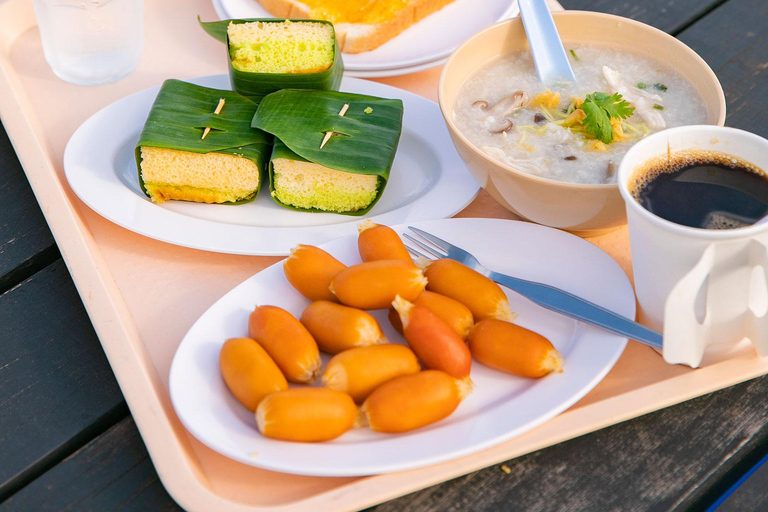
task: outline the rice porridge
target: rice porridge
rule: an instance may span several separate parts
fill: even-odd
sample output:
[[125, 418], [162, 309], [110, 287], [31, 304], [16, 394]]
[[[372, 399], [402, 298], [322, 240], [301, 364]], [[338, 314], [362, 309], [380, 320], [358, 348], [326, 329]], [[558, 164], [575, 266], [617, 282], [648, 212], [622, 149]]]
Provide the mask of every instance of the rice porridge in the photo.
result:
[[486, 64], [463, 85], [455, 104], [453, 115], [459, 131], [489, 156], [518, 170], [534, 175], [560, 181], [595, 184], [616, 182], [616, 170], [622, 157], [634, 143], [647, 135], [669, 127], [708, 123], [708, 116], [703, 99], [689, 82], [669, 68], [639, 56], [595, 45], [565, 45], [577, 81], [546, 88], [538, 79], [530, 52], [525, 50], [501, 56]]

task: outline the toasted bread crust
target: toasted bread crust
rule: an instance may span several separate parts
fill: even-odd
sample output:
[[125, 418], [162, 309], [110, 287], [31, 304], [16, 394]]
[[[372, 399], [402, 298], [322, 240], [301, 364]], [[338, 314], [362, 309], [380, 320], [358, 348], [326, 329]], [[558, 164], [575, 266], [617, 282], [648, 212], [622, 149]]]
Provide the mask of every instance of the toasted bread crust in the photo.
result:
[[[349, 23], [340, 23], [334, 24], [341, 51], [348, 53], [359, 53], [372, 50], [382, 45], [425, 17], [439, 10], [446, 5], [453, 2], [453, 0], [411, 0], [407, 6], [396, 13], [394, 17], [384, 22], [375, 24]], [[305, 19], [310, 17], [310, 7], [297, 0], [257, 0], [266, 10], [276, 17], [283, 18]]]

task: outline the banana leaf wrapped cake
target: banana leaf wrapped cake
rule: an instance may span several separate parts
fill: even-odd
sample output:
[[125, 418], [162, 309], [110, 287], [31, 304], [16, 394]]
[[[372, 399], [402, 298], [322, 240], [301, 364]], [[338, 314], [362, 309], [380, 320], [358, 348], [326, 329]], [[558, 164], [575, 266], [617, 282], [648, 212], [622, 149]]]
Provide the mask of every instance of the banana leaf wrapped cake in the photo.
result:
[[278, 204], [296, 210], [361, 215], [369, 211], [380, 198], [388, 181], [402, 129], [403, 104], [401, 100], [387, 99], [364, 95], [327, 91], [282, 90], [268, 95], [262, 100], [253, 120], [253, 126], [275, 136], [274, 147], [268, 168], [271, 195]]
[[201, 22], [202, 27], [212, 36], [227, 45], [229, 73], [233, 89], [241, 94], [258, 99], [269, 93], [287, 88], [314, 90], [338, 90], [343, 72], [343, 65], [333, 24], [327, 21], [268, 19], [236, 19], [213, 22]]
[[208, 203], [240, 203], [252, 201], [258, 193], [272, 147], [270, 135], [251, 126], [251, 121], [258, 106], [255, 102], [234, 92], [208, 88], [176, 80], [167, 80], [163, 85], [152, 107], [135, 150], [140, 187], [152, 201], [181, 200]]

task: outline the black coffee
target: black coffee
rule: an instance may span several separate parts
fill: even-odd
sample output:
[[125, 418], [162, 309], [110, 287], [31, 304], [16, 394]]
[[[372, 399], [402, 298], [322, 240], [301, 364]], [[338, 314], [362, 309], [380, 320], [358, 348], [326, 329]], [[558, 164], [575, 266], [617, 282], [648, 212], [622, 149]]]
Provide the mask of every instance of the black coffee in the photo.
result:
[[645, 168], [637, 171], [630, 186], [630, 190], [635, 199], [645, 208], [656, 215], [677, 224], [704, 229], [731, 229], [751, 225], [768, 214], [768, 178], [763, 171], [748, 163], [729, 155], [708, 151], [688, 151], [671, 154], [666, 158], [650, 162]]

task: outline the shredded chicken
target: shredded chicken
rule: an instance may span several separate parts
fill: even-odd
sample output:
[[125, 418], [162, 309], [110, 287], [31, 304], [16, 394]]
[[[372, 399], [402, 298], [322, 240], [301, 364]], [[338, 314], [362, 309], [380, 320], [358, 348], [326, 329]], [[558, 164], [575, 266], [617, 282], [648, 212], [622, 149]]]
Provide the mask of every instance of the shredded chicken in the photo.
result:
[[606, 66], [603, 66], [603, 73], [610, 86], [625, 99], [635, 106], [635, 113], [644, 119], [650, 128], [659, 130], [666, 128], [666, 123], [661, 112], [653, 108], [654, 104], [663, 105], [663, 100], [661, 96], [633, 87], [628, 87], [622, 80], [620, 73]]
[[493, 158], [511, 167], [515, 168], [533, 175], [538, 175], [542, 164], [535, 159], [527, 160], [512, 158], [500, 148], [488, 146], [482, 146], [481, 149], [487, 154]]

